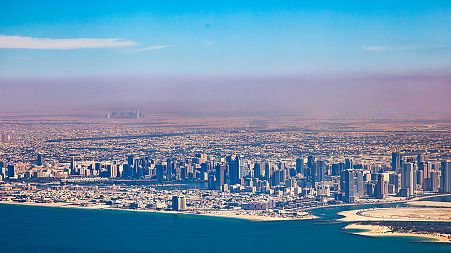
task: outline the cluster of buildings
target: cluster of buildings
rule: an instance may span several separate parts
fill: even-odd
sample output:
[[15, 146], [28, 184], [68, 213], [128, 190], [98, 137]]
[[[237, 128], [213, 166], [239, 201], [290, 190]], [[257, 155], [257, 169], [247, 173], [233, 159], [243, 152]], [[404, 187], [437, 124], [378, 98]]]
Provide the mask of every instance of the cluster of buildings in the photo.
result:
[[249, 159], [239, 155], [231, 155], [222, 157], [198, 153], [184, 159], [168, 158], [164, 160], [158, 160], [147, 157], [137, 157], [131, 154], [124, 160], [96, 162], [92, 161], [83, 161], [72, 157], [70, 163], [64, 163], [50, 164], [45, 162], [42, 154], [38, 154], [34, 163], [26, 163], [6, 164], [0, 161], [0, 179], [8, 181], [45, 178], [104, 178], [110, 180], [146, 180], [150, 182], [161, 183], [199, 182], [203, 184], [206, 189], [225, 192], [297, 196], [308, 197], [315, 197], [326, 200], [330, 199], [352, 203], [363, 198], [385, 199], [389, 196], [398, 196], [408, 198], [423, 192], [451, 192], [451, 161], [427, 161], [422, 154], [408, 154], [392, 153], [390, 166], [377, 166], [370, 164], [358, 163], [348, 158], [343, 161], [338, 162], [333, 159], [326, 160], [311, 156], [290, 160], [278, 161]]
[[[141, 208], [197, 211], [202, 210], [226, 210], [261, 211], [276, 210], [281, 211], [306, 209], [321, 205], [359, 202], [392, 201], [435, 192], [451, 192], [450, 181], [450, 158], [451, 138], [445, 126], [425, 126], [421, 123], [413, 128], [400, 126], [385, 128], [385, 121], [379, 131], [368, 131], [360, 124], [380, 124], [376, 122], [346, 122], [338, 124], [334, 122], [304, 122], [299, 126], [292, 126], [292, 120], [259, 121], [238, 118], [232, 121], [223, 118], [201, 117], [186, 120], [179, 116], [172, 119], [168, 116], [143, 115], [138, 110], [123, 114], [119, 113], [108, 116], [117, 120], [65, 119], [28, 120], [18, 119], [0, 126], [0, 132], [14, 134], [14, 140], [3, 134], [0, 144], [0, 188], [13, 188], [0, 193], [18, 200], [41, 202], [54, 201], [73, 202], [80, 199], [85, 200], [87, 204], [100, 202], [111, 207], [126, 208]], [[145, 187], [134, 188], [130, 185], [148, 186], [165, 185], [164, 189], [150, 190]], [[189, 185], [191, 189], [181, 193], [177, 185]], [[274, 122], [271, 127], [258, 125], [266, 122]], [[88, 188], [71, 187], [78, 184]], [[122, 188], [109, 188], [112, 184]], [[137, 121], [128, 118], [142, 118]]]
[[140, 119], [144, 118], [144, 114], [138, 110], [132, 110], [134, 111], [126, 112], [115, 112], [109, 113], [104, 117], [107, 119]]

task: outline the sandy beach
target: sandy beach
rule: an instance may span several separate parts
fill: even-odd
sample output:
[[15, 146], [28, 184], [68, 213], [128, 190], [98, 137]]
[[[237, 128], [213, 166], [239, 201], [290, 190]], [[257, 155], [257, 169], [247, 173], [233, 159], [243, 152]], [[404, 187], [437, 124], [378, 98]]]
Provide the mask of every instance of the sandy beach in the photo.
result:
[[401, 207], [397, 208], [381, 208], [363, 209], [344, 211], [337, 214], [345, 216], [345, 217], [338, 220], [342, 221], [350, 222], [363, 221], [426, 221], [447, 222], [451, 222], [451, 208], [419, 207]]
[[230, 211], [226, 210], [218, 210], [186, 211], [182, 212], [178, 211], [154, 210], [150, 209], [135, 209], [115, 208], [105, 205], [86, 205], [86, 206], [77, 204], [60, 202], [61, 203], [47, 203], [25, 202], [4, 201], [0, 201], [0, 204], [13, 204], [17, 205], [40, 206], [47, 207], [66, 208], [89, 209], [98, 209], [122, 211], [141, 212], [160, 213], [169, 214], [192, 215], [196, 215], [227, 218], [242, 219], [252, 221], [257, 221], [261, 222], [268, 221], [277, 221], [300, 220], [314, 219], [318, 217], [306, 212], [305, 211], [305, 215], [296, 218], [277, 216], [263, 215], [250, 211], [238, 211], [234, 210]]
[[431, 207], [444, 207], [451, 208], [451, 202], [447, 202], [429, 201], [415, 201], [411, 202], [407, 202], [408, 205], [414, 206]]
[[422, 241], [432, 242], [436, 242], [451, 243], [451, 235], [435, 233], [408, 233], [396, 232], [392, 231], [388, 226], [370, 225], [354, 224], [350, 224], [343, 228], [349, 230], [353, 229], [364, 230], [357, 232], [352, 232], [353, 234], [357, 234], [359, 235], [375, 237], [380, 236], [392, 236], [413, 237], [422, 238]]

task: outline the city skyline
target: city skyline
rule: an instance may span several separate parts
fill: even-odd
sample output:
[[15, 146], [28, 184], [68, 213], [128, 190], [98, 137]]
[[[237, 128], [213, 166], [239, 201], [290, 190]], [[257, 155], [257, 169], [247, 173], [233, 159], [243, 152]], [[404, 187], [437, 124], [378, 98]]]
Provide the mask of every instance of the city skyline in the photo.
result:
[[0, 251], [7, 253], [153, 252], [184, 253], [322, 252], [449, 253], [451, 248], [451, 1], [433, 0], [316, 0], [297, 1], [255, 0], [208, 1], [204, 0], [56, 1], [0, 0], [0, 228]]

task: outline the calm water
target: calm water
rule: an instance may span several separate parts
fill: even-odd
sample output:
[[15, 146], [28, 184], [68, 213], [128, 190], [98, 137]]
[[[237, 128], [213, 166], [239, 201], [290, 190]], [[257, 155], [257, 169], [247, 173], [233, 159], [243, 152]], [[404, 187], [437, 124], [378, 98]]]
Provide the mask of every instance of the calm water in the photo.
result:
[[155, 252], [163, 253], [176, 252], [329, 252], [337, 253], [344, 252], [395, 252], [399, 253], [430, 252], [451, 252], [451, 244], [426, 243], [414, 242], [408, 238], [371, 238], [350, 234], [340, 229], [347, 223], [337, 223], [332, 220], [337, 217], [336, 213], [345, 207], [315, 210], [315, 214], [322, 216], [319, 220], [311, 221], [265, 222], [251, 222], [242, 220], [182, 215], [147, 213], [107, 210], [91, 210], [5, 205], [0, 205], [0, 252], [61, 252], [65, 253], [80, 252], [130, 252], [134, 253]]

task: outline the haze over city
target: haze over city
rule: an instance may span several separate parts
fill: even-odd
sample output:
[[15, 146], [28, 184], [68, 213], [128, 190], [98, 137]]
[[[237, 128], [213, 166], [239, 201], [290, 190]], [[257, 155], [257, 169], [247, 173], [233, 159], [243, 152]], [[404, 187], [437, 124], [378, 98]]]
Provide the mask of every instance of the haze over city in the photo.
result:
[[0, 86], [3, 95], [0, 104], [0, 112], [53, 113], [85, 113], [138, 108], [149, 113], [227, 113], [292, 111], [311, 115], [334, 116], [398, 117], [404, 114], [441, 118], [450, 116], [451, 59], [450, 4], [446, 1], [413, 1], [406, 4], [402, 1], [345, 1], [339, 4], [329, 1], [293, 2], [255, 1], [222, 3], [174, 1], [174, 7], [158, 2], [109, 3], [106, 9], [102, 1], [85, 8], [85, 2], [60, 3], [51, 1], [22, 3], [15, 1], [7, 1], [2, 4], [0, 26]]

